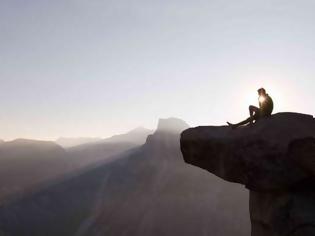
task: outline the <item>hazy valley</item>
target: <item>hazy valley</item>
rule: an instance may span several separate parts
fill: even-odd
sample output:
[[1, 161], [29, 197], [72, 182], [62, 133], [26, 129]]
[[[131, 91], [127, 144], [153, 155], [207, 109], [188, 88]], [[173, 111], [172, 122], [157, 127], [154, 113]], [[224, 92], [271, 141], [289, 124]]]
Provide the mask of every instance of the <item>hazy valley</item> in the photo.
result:
[[[22, 140], [1, 144], [1, 165], [6, 172], [1, 172], [4, 189], [1, 195], [4, 200], [0, 210], [0, 228], [3, 235], [249, 235], [250, 229], [248, 210], [248, 191], [239, 185], [225, 182], [207, 172], [184, 163], [179, 147], [179, 133], [188, 127], [186, 123], [178, 119], [160, 119], [157, 129], [152, 134], [144, 129], [135, 135], [127, 134], [113, 137], [112, 140], [93, 142], [65, 149], [51, 142], [37, 142]], [[136, 142], [132, 140], [141, 140], [141, 136], [144, 142], [142, 146], [140, 141]]]

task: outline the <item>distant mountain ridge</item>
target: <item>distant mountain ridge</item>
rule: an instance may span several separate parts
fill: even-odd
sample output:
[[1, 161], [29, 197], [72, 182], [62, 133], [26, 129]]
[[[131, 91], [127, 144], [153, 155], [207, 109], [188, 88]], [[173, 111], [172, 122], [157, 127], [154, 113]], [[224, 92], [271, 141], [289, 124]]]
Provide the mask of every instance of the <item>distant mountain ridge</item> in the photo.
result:
[[81, 145], [86, 145], [84, 146], [105, 143], [132, 143], [138, 145], [140, 145], [144, 143], [148, 135], [153, 133], [155, 131], [142, 127], [138, 127], [134, 129], [133, 129], [126, 133], [115, 135], [112, 136], [108, 138], [88, 137], [70, 138], [62, 137], [56, 140], [55, 142], [65, 148], [70, 148], [77, 147]]
[[[125, 134], [115, 136], [114, 138], [104, 139], [93, 138], [83, 139], [79, 138], [75, 141], [90, 141], [91, 143], [84, 144], [72, 147], [64, 148], [56, 142], [26, 139], [16, 139], [12, 141], [0, 142], [0, 205], [5, 200], [14, 196], [18, 196], [31, 189], [39, 187], [55, 179], [69, 174], [82, 168], [86, 168], [90, 165], [95, 165], [99, 162], [105, 161], [108, 158], [122, 153], [128, 150], [139, 146], [142, 141], [146, 139], [146, 134], [152, 131], [142, 128], [137, 128]], [[70, 140], [63, 140], [67, 142]]]
[[65, 148], [73, 147], [76, 146], [89, 143], [93, 143], [98, 142], [102, 140], [101, 138], [93, 137], [80, 137], [76, 138], [68, 137], [60, 137], [54, 142]]
[[25, 190], [70, 171], [72, 166], [71, 161], [66, 158], [67, 154], [65, 150], [60, 146], [50, 141], [39, 141], [23, 139], [18, 139], [11, 141], [2, 143], [0, 146], [0, 204], [6, 198], [14, 194], [18, 193], [22, 194]]
[[1, 145], [2, 150], [5, 149], [9, 149], [13, 147], [18, 148], [37, 148], [45, 150], [54, 149], [58, 149], [61, 151], [65, 150], [59, 145], [52, 141], [35, 140], [29, 139], [24, 139], [20, 138], [22, 139], [16, 139], [11, 141], [3, 142], [2, 143], [2, 147]]
[[152, 134], [155, 131], [142, 127], [138, 127], [124, 134], [116, 135], [113, 136], [109, 138], [101, 140], [104, 142], [116, 142], [114, 143], [121, 142], [131, 142], [137, 144], [144, 144], [148, 135]]
[[176, 129], [168, 132], [164, 127], [169, 127], [175, 120], [163, 120], [159, 123], [156, 131], [147, 138], [145, 144], [122, 154], [110, 162], [88, 170], [72, 178], [57, 183], [2, 207], [0, 207], [0, 228], [5, 235], [18, 236], [26, 232], [30, 235], [82, 235], [90, 236], [97, 235], [125, 235], [168, 236], [179, 235], [183, 236], [200, 235], [210, 235], [214, 236], [231, 235], [240, 236], [249, 235], [250, 230], [248, 216], [248, 193], [237, 185], [224, 182], [218, 178], [183, 162], [179, 146], [179, 133], [187, 127], [183, 122], [179, 122]]
[[[5, 142], [0, 140], [0, 205], [4, 200], [13, 196], [17, 196], [32, 188], [45, 184], [47, 182], [83, 168], [103, 162], [122, 153], [135, 148], [145, 143], [147, 136], [153, 133], [154, 131], [142, 127], [138, 127], [124, 134], [116, 135], [106, 139], [94, 138], [83, 138], [64, 140], [58, 139], [67, 147], [66, 149], [57, 143], [52, 141], [46, 141], [26, 139], [19, 139]], [[90, 142], [72, 147], [75, 142], [82, 142]]]

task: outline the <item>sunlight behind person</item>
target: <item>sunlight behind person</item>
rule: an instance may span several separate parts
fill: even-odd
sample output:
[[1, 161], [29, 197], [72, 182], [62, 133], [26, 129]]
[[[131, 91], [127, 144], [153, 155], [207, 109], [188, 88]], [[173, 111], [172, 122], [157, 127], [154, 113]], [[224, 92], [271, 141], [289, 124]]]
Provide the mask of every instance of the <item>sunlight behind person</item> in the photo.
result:
[[259, 98], [259, 102], [262, 103], [266, 100], [264, 96], [260, 96]]
[[[257, 88], [264, 87], [272, 97], [276, 104], [274, 109], [274, 113], [292, 110], [294, 110], [293, 106], [294, 102], [290, 101], [291, 97], [287, 94], [294, 94], [293, 89], [294, 85], [289, 83], [281, 78], [274, 78], [271, 77], [267, 78], [261, 78], [255, 79], [246, 84], [240, 93], [242, 94], [239, 100], [243, 110], [247, 109], [246, 104], [258, 104], [259, 101], [263, 103], [264, 97], [258, 97], [256, 92]], [[287, 86], [283, 86], [284, 83]], [[240, 106], [240, 104], [236, 105]]]

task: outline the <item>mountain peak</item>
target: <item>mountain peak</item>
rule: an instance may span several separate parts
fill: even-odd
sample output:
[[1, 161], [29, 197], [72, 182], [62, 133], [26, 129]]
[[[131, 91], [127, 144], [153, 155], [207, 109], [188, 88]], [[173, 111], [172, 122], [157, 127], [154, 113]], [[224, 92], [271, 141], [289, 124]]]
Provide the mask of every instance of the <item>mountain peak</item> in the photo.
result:
[[169, 118], [160, 118], [158, 122], [157, 131], [167, 131], [180, 132], [190, 127], [189, 126], [185, 121], [184, 121], [178, 118], [171, 117]]

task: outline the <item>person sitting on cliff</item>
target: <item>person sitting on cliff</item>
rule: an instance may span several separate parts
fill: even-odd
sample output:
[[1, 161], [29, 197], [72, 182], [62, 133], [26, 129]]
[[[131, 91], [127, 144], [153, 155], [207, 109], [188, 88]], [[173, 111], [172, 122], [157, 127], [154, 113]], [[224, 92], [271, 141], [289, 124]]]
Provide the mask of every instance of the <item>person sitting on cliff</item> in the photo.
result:
[[269, 117], [272, 113], [273, 109], [273, 101], [271, 97], [267, 94], [265, 89], [263, 88], [259, 88], [258, 91], [259, 99], [258, 97], [259, 104], [259, 108], [250, 104], [249, 109], [250, 116], [249, 118], [243, 121], [236, 124], [233, 124], [229, 122], [227, 122], [228, 125], [233, 128], [236, 128], [240, 126], [248, 124], [252, 124], [255, 120], [255, 122], [261, 118], [265, 117]]

